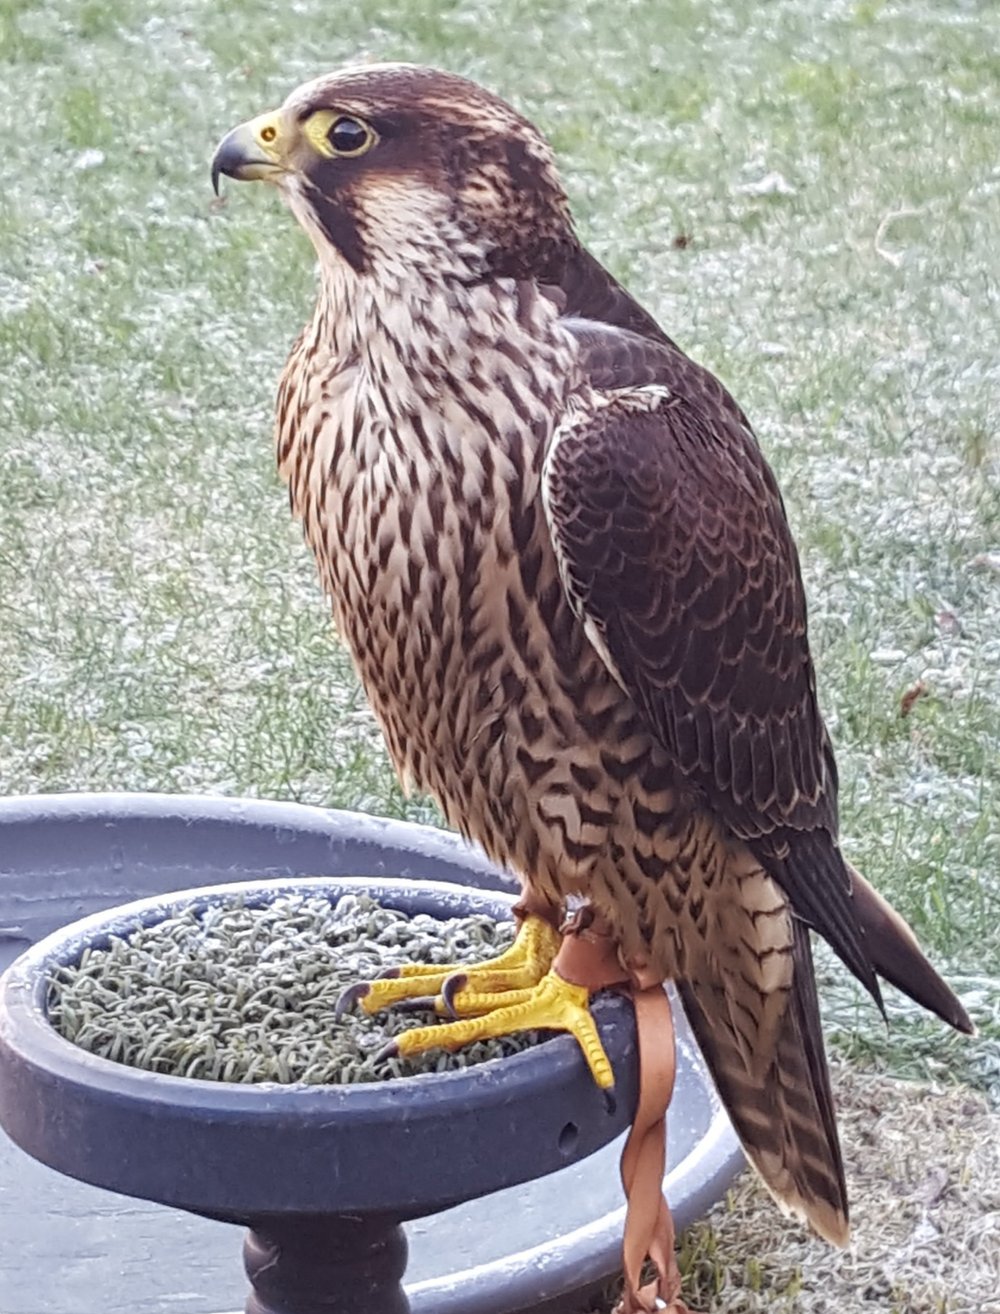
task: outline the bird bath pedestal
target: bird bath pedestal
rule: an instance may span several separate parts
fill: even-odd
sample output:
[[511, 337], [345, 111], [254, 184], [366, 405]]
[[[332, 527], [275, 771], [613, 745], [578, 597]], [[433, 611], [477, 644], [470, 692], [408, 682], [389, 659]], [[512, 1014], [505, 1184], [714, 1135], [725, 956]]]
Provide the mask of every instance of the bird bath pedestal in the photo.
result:
[[55, 967], [78, 963], [84, 950], [194, 906], [198, 911], [240, 895], [250, 908], [285, 894], [367, 894], [384, 906], [443, 919], [479, 913], [509, 917], [510, 897], [444, 884], [325, 877], [229, 885], [148, 899], [76, 922], [39, 943], [9, 970], [0, 989], [0, 1120], [12, 1139], [31, 1155], [61, 1172], [101, 1187], [249, 1227], [243, 1256], [253, 1289], [246, 1314], [404, 1314], [410, 1308], [402, 1286], [408, 1248], [400, 1224], [553, 1171], [594, 1152], [629, 1124], [636, 1097], [633, 1029], [627, 1002], [611, 997], [594, 1008], [620, 1084], [619, 1097], [611, 1108], [571, 1044], [547, 1043], [513, 1057], [451, 1072], [348, 1086], [242, 1085], [165, 1076], [130, 1068], [87, 1053], [56, 1034], [46, 1015], [46, 985]]
[[[264, 877], [241, 885], [248, 903], [294, 891], [366, 892], [390, 907], [448, 918], [480, 911], [507, 917], [512, 896], [470, 888], [497, 882], [496, 872], [454, 840], [417, 828], [276, 805], [176, 799], [105, 798], [0, 802], [0, 927], [37, 942], [0, 977], [0, 1123], [15, 1144], [42, 1163], [80, 1181], [248, 1228], [243, 1256], [251, 1285], [248, 1314], [503, 1314], [528, 1308], [569, 1310], [573, 1299], [615, 1270], [622, 1218], [620, 1204], [588, 1210], [592, 1221], [552, 1237], [553, 1215], [572, 1216], [589, 1157], [628, 1126], [637, 1096], [634, 1029], [629, 1002], [611, 995], [596, 1002], [595, 1014], [617, 1077], [613, 1109], [593, 1083], [573, 1040], [560, 1036], [514, 1056], [457, 1071], [354, 1086], [246, 1086], [163, 1076], [132, 1069], [89, 1054], [57, 1035], [45, 1012], [46, 976], [54, 965], [78, 961], [83, 949], [187, 904], [233, 896], [232, 882]], [[719, 1196], [741, 1160], [702, 1069], [686, 1055], [683, 1032], [668, 1192], [682, 1226]], [[463, 1210], [487, 1206], [501, 1202], [489, 1235], [511, 1226], [510, 1256], [470, 1263]], [[134, 892], [154, 896], [97, 913], [54, 932], [50, 920], [105, 902], [129, 879]], [[440, 1214], [441, 1222], [416, 1239], [423, 1277], [404, 1286], [408, 1247], [402, 1224]], [[601, 1189], [616, 1195], [613, 1148], [599, 1157]], [[61, 887], [61, 912], [47, 906], [43, 871]], [[453, 1238], [456, 1260], [425, 1254], [429, 1234], [439, 1249]], [[565, 1190], [543, 1202], [533, 1193], [563, 1176]], [[225, 884], [188, 893], [161, 893], [198, 884], [197, 874]], [[426, 879], [436, 873], [470, 880], [460, 886]], [[140, 1288], [121, 1308], [144, 1307]], [[92, 864], [109, 853], [103, 882]], [[115, 1239], [108, 1239], [108, 1268], [114, 1270]], [[514, 1241], [518, 1225], [538, 1242]], [[70, 1309], [41, 1297], [37, 1308]]]

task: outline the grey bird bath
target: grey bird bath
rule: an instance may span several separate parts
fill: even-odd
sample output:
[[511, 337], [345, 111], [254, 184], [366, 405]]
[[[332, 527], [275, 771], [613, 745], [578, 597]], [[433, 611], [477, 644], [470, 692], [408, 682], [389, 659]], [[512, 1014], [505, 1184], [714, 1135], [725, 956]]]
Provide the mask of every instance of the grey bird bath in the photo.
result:
[[[598, 1016], [617, 1078], [617, 1109], [610, 1113], [570, 1039], [561, 1037], [515, 1057], [459, 1072], [356, 1087], [241, 1087], [143, 1074], [86, 1054], [56, 1035], [43, 1015], [42, 974], [47, 963], [72, 960], [119, 921], [160, 916], [173, 890], [259, 878], [249, 897], [265, 900], [300, 875], [328, 877], [322, 888], [346, 890], [360, 877], [375, 877], [375, 897], [400, 909], [459, 916], [484, 903], [497, 916], [510, 907], [497, 872], [456, 838], [424, 828], [288, 805], [150, 796], [69, 796], [0, 801], [0, 952], [11, 953], [46, 936], [7, 973], [0, 987], [0, 1122], [23, 1151], [90, 1187], [56, 1177], [6, 1142], [0, 1158], [0, 1308], [7, 1314], [174, 1311], [178, 1314], [217, 1314], [243, 1299], [225, 1253], [228, 1230], [175, 1209], [250, 1227], [244, 1257], [252, 1285], [249, 1314], [397, 1314], [409, 1309], [437, 1314], [502, 1314], [530, 1308], [573, 1309], [580, 1296], [617, 1268], [622, 1219], [616, 1176], [617, 1145], [598, 1149], [627, 1126], [635, 1099], [634, 1038], [628, 1004], [615, 998], [600, 1002]], [[719, 1195], [741, 1162], [733, 1136], [682, 1027], [667, 1190], [680, 1226], [690, 1221]], [[80, 1224], [104, 1263], [78, 1263]], [[159, 1203], [116, 1210], [107, 1190]], [[104, 911], [139, 895], [148, 900], [138, 912]], [[53, 1181], [65, 1183], [53, 1209]], [[58, 932], [83, 913], [87, 921]]]

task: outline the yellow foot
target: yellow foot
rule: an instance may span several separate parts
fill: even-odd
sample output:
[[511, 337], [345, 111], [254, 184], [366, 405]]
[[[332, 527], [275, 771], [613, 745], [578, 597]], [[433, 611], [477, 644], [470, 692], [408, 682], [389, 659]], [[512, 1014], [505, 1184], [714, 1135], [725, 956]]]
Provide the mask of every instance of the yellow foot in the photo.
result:
[[562, 1030], [576, 1036], [597, 1084], [606, 1091], [613, 1087], [613, 1074], [588, 1006], [590, 991], [584, 986], [572, 984], [550, 968], [561, 945], [561, 936], [547, 920], [527, 915], [520, 927], [514, 942], [505, 953], [485, 963], [470, 965], [407, 965], [389, 970], [384, 977], [350, 986], [337, 1003], [338, 1015], [357, 1003], [369, 1015], [396, 1004], [408, 1009], [432, 1007], [438, 1016], [459, 1019], [443, 1024], [412, 1029], [399, 1035], [382, 1054], [412, 1057], [437, 1047], [453, 1051], [476, 1041], [529, 1030]]
[[613, 1072], [589, 1009], [588, 988], [568, 983], [552, 969], [535, 987], [492, 994], [483, 994], [462, 990], [455, 994], [451, 1004], [461, 1020], [443, 1024], [417, 1028], [403, 1032], [382, 1052], [387, 1056], [412, 1057], [434, 1048], [457, 1049], [479, 1040], [532, 1030], [553, 1030], [569, 1032], [578, 1041], [596, 1083], [604, 1090], [610, 1090], [614, 1083]]
[[496, 958], [482, 963], [463, 965], [409, 964], [389, 969], [377, 980], [355, 984], [345, 991], [337, 1005], [338, 1014], [357, 1002], [368, 1015], [404, 1001], [412, 1007], [434, 1007], [440, 1016], [467, 1015], [467, 1009], [459, 1007], [459, 996], [474, 995], [481, 996], [528, 988], [537, 984], [550, 968], [561, 943], [559, 934], [549, 922], [538, 916], [529, 916], [524, 919], [511, 946]]

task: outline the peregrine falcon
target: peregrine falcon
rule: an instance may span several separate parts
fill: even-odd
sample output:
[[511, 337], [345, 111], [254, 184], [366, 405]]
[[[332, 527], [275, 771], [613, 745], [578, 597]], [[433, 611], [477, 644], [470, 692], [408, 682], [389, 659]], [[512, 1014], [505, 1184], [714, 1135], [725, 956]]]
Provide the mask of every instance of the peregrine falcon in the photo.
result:
[[566, 903], [583, 900], [610, 935], [622, 968], [674, 983], [745, 1150], [778, 1201], [836, 1244], [846, 1241], [848, 1208], [817, 1004], [809, 936], [819, 932], [880, 1005], [879, 975], [962, 1031], [972, 1029], [960, 1003], [923, 956], [906, 924], [846, 861], [838, 844], [837, 765], [818, 705], [799, 562], [777, 485], [745, 414], [711, 372], [691, 360], [580, 243], [550, 148], [532, 124], [495, 95], [453, 74], [401, 64], [352, 67], [297, 88], [280, 108], [234, 129], [217, 148], [212, 175], [272, 182], [316, 247], [320, 277], [316, 309], [291, 350], [277, 399], [276, 460], [400, 778], [435, 797], [449, 822], [522, 881], [522, 924], [508, 956], [457, 977], [420, 968], [356, 992], [371, 1011], [411, 994], [436, 994], [440, 1014], [460, 1019], [407, 1034], [407, 1052], [522, 1026], [564, 1026], [579, 1037], [599, 1083], [613, 1080], [587, 1012], [587, 989], [553, 968]]

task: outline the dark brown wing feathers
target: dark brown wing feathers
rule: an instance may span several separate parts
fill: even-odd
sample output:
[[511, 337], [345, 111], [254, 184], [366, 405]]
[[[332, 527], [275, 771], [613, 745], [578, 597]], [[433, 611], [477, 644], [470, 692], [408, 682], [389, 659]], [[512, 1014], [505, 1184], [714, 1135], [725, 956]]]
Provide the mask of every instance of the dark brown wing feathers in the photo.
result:
[[714, 378], [674, 349], [625, 332], [569, 323], [580, 338], [593, 386], [617, 386], [657, 384], [669, 390], [669, 400], [647, 413], [609, 408], [585, 428], [561, 439], [549, 463], [549, 490], [570, 592], [576, 605], [595, 623], [625, 685], [687, 777], [734, 834], [744, 840], [784, 888], [796, 912], [825, 937], [878, 1001], [879, 991], [850, 897], [850, 878], [837, 847], [836, 776], [816, 697], [806, 634], [805, 601], [796, 554], [775, 482], [739, 409]]
[[772, 1051], [749, 1064], [733, 1021], [727, 985], [707, 961], [693, 979], [677, 982], [688, 1016], [744, 1147], [779, 1200], [836, 1244], [847, 1241], [848, 1205], [813, 972], [809, 927], [821, 933], [882, 1007], [877, 972], [960, 1030], [972, 1030], [962, 1005], [926, 960], [905, 923], [844, 861], [838, 846], [837, 769], [818, 705], [806, 631], [806, 605], [798, 561], [778, 488], [743, 412], [713, 375], [688, 359], [617, 282], [587, 253], [579, 250], [561, 279], [565, 326], [578, 338], [588, 384], [604, 395], [658, 385], [670, 394], [651, 410], [607, 408], [582, 427], [561, 436], [547, 463], [549, 513], [567, 591], [628, 690], [693, 787], [785, 891], [794, 915], [791, 983]]
[[910, 929], [899, 915], [865, 879], [859, 872], [850, 867], [853, 902], [866, 938], [866, 946], [875, 970], [916, 1002], [964, 1034], [974, 1034], [975, 1029], [967, 1013], [953, 992], [927, 960]]
[[[677, 984], [693, 1029], [745, 1148], [778, 1198], [834, 1243], [847, 1240], [847, 1197], [817, 1000], [808, 928], [820, 932], [882, 1007], [877, 972], [960, 1030], [972, 1030], [959, 1001], [926, 960], [905, 923], [844, 861], [837, 842], [837, 770], [818, 704], [806, 632], [806, 607], [798, 560], [778, 488], [743, 414], [716, 379], [635, 317], [626, 294], [596, 266], [593, 289], [570, 285], [565, 325], [578, 338], [588, 383], [603, 395], [655, 385], [665, 391], [647, 407], [606, 405], [583, 424], [561, 434], [546, 463], [549, 514], [567, 592], [626, 688], [706, 806], [744, 843], [785, 892], [793, 912], [793, 972], [773, 1049], [749, 1064], [732, 1021], [726, 983], [710, 967]], [[575, 317], [604, 311], [608, 323]]]

